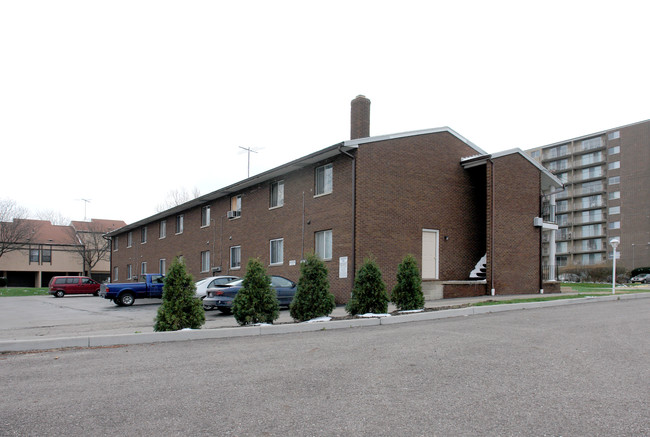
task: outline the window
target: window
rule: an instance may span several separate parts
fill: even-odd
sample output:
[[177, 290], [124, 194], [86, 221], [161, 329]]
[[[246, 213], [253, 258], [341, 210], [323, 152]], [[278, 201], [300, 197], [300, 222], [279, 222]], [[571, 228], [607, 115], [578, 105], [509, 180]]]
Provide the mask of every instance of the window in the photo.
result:
[[610, 177], [608, 180], [608, 184], [611, 185], [620, 184], [620, 176], [613, 176], [615, 177]]
[[322, 166], [316, 168], [315, 177], [315, 195], [320, 195], [327, 194], [332, 192], [333, 178], [333, 167], [331, 163], [326, 165]]
[[598, 253], [594, 253], [596, 254], [583, 254], [581, 260], [581, 264], [584, 265], [589, 265], [598, 264], [602, 262], [602, 254]]
[[547, 153], [547, 158], [554, 158], [566, 155], [570, 152], [569, 151], [568, 145], [562, 145], [550, 149]]
[[51, 263], [51, 253], [52, 253], [51, 249], [43, 249], [42, 252], [42, 262], [45, 263]]
[[565, 266], [568, 264], [568, 257], [566, 256], [557, 256], [556, 259], [556, 264], [558, 267]]
[[561, 200], [556, 203], [556, 211], [559, 212], [564, 212], [568, 211], [568, 200]]
[[161, 220], [159, 224], [159, 238], [162, 239], [166, 238], [166, 220]]
[[592, 237], [601, 236], [603, 233], [602, 229], [600, 225], [584, 225], [586, 226], [581, 226], [581, 236], [584, 237]]
[[141, 244], [143, 244], [147, 242], [147, 227], [145, 226], [141, 228]]
[[584, 223], [601, 221], [602, 219], [602, 211], [599, 209], [596, 210], [584, 211], [581, 214], [581, 222]]
[[40, 259], [40, 254], [39, 249], [30, 249], [29, 254], [29, 262], [32, 263], [38, 263]]
[[559, 253], [567, 253], [568, 251], [568, 242], [564, 241], [566, 242], [560, 242], [556, 243], [556, 252]]
[[176, 216], [176, 234], [179, 234], [183, 233], [184, 227], [184, 215], [182, 214]]
[[145, 275], [147, 272], [147, 262], [142, 262], [141, 265], [141, 275]]
[[239, 269], [241, 266], [241, 246], [234, 246], [230, 248], [230, 268], [233, 269]]
[[127, 234], [127, 247], [132, 247], [132, 243], [133, 239], [132, 231], [129, 231]]
[[581, 193], [585, 194], [597, 192], [603, 190], [603, 186], [601, 181], [594, 181], [592, 182], [587, 182], [580, 185]]
[[615, 161], [613, 162], [608, 163], [608, 170], [620, 169], [620, 161]]
[[613, 215], [620, 214], [620, 206], [609, 207], [609, 215]]
[[112, 283], [113, 282], [117, 282], [119, 279], [119, 271], [118, 267], [114, 267], [113, 272], [113, 278], [111, 278]]
[[602, 167], [600, 166], [596, 166], [598, 167], [593, 167], [582, 169], [581, 174], [581, 179], [588, 179], [592, 178], [599, 177], [602, 175]]
[[562, 172], [564, 173], [560, 173], [556, 174], [556, 176], [561, 182], [566, 183], [568, 182], [568, 173], [566, 172]]
[[116, 251], [118, 250], [118, 243], [119, 239], [118, 237], [114, 237], [112, 238], [113, 246], [113, 250]]
[[602, 195], [593, 195], [595, 196], [590, 196], [581, 198], [580, 202], [581, 208], [589, 208], [598, 207], [602, 206]]
[[209, 226], [210, 222], [210, 207], [211, 206], [207, 205], [202, 207], [201, 212], [201, 227], [205, 227]]
[[608, 155], [612, 155], [620, 153], [620, 146], [616, 146], [614, 147], [610, 147], [608, 150]]
[[201, 272], [208, 272], [210, 269], [210, 251], [205, 251], [201, 252]]
[[615, 200], [620, 198], [620, 191], [616, 191], [608, 193], [608, 199], [611, 200]]
[[556, 216], [556, 222], [558, 226], [567, 226], [568, 224], [568, 214], [559, 214], [557, 215]]
[[278, 265], [283, 263], [283, 239], [276, 239], [270, 241], [270, 265]]
[[588, 165], [600, 162], [603, 160], [602, 153], [600, 152], [594, 152], [596, 153], [591, 153], [583, 155], [582, 154], [581, 160], [580, 160], [578, 165]]
[[548, 164], [548, 169], [552, 171], [563, 170], [567, 169], [568, 167], [568, 159], [562, 159], [557, 161], [553, 161]]
[[325, 260], [332, 260], [332, 231], [330, 230], [315, 232], [315, 253], [320, 259]]
[[133, 277], [132, 272], [132, 266], [133, 265], [129, 264], [127, 266], [127, 279], [131, 279]]
[[283, 206], [284, 202], [284, 181], [279, 181], [271, 184], [270, 189], [270, 208], [273, 208]]
[[581, 243], [581, 250], [584, 251], [597, 251], [602, 250], [602, 240], [600, 239], [590, 239], [588, 240], [582, 240]]
[[166, 273], [166, 259], [160, 259], [159, 262], [159, 272], [161, 275], [165, 275]]
[[616, 131], [608, 133], [608, 140], [612, 140], [620, 138], [620, 131]]
[[531, 152], [531, 157], [535, 159], [539, 159], [541, 154], [539, 150], [536, 150]]
[[227, 215], [228, 219], [236, 218], [241, 216], [241, 212], [242, 196], [239, 195], [231, 197], [231, 205], [230, 210]]
[[620, 221], [609, 222], [608, 227], [610, 229], [620, 229]]
[[602, 141], [601, 137], [596, 137], [598, 138], [587, 139], [589, 140], [584, 140], [581, 142], [582, 148], [582, 150], [588, 150], [602, 147]]

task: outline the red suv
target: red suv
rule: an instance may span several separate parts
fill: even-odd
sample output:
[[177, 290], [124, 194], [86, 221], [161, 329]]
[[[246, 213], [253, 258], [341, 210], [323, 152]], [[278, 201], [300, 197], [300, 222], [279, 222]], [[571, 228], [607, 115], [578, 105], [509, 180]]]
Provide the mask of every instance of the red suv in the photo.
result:
[[101, 284], [88, 277], [82, 276], [55, 276], [50, 280], [48, 293], [53, 295], [56, 297], [62, 297], [66, 294], [92, 294], [97, 296], [99, 292]]

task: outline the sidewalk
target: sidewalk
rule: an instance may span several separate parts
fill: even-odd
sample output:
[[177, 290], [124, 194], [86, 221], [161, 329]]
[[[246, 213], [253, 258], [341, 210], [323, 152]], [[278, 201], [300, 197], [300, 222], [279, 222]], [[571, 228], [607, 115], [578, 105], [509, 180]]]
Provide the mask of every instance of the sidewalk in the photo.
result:
[[[551, 306], [579, 304], [627, 299], [650, 298], [650, 292], [645, 293], [606, 295], [594, 297], [488, 306], [469, 306], [478, 302], [533, 298], [545, 296], [540, 294], [524, 295], [488, 296], [426, 301], [424, 312], [395, 315], [384, 317], [349, 317], [343, 306], [337, 306], [330, 316], [334, 319], [327, 322], [295, 323], [287, 310], [280, 311], [280, 316], [273, 325], [251, 326], [240, 327], [232, 316], [224, 316], [212, 311], [206, 313], [206, 322], [201, 329], [166, 332], [153, 332], [153, 322], [145, 326], [128, 325], [128, 321], [122, 326], [106, 327], [79, 335], [74, 335], [70, 324], [65, 327], [55, 327], [46, 333], [36, 336], [23, 334], [17, 339], [0, 341], [0, 352], [8, 352], [83, 347], [99, 347], [177, 341], [302, 332], [404, 323], [523, 309], [541, 308]], [[394, 312], [397, 308], [389, 303], [388, 313]], [[579, 293], [561, 293], [566, 295]]]

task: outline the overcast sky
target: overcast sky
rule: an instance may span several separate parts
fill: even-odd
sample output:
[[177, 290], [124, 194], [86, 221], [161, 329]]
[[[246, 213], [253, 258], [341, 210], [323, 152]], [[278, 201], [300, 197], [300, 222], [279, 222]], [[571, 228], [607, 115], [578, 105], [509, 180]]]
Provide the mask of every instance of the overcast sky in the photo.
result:
[[360, 93], [371, 99], [371, 136], [447, 126], [488, 152], [535, 147], [650, 118], [649, 58], [648, 54], [650, 2], [644, 1], [375, 1], [109, 1], [0, 1], [0, 131], [2, 188], [0, 198], [10, 198], [33, 211], [54, 210], [73, 220], [88, 218], [120, 219], [129, 223], [151, 216], [170, 191], [181, 188], [206, 194], [247, 177], [247, 154], [240, 147], [252, 147], [251, 176], [349, 138], [350, 101]]

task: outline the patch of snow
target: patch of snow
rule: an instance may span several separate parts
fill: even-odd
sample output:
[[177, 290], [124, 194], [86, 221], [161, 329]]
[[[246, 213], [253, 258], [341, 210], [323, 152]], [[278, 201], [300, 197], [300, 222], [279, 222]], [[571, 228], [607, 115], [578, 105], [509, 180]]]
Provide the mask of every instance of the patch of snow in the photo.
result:
[[409, 313], [413, 313], [422, 312], [425, 310], [423, 309], [417, 309], [413, 310], [403, 310], [398, 312], [404, 314]]
[[389, 317], [392, 315], [390, 314], [379, 314], [371, 313], [368, 313], [364, 314], [357, 314], [357, 317], [367, 318], [378, 317]]
[[255, 324], [250, 325], [252, 326], [272, 326], [272, 324], [266, 323], [257, 323]]
[[326, 322], [332, 320], [332, 318], [327, 316], [322, 316], [324, 317], [319, 317], [308, 320], [302, 323], [309, 323]]

